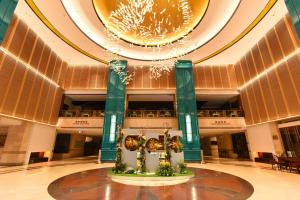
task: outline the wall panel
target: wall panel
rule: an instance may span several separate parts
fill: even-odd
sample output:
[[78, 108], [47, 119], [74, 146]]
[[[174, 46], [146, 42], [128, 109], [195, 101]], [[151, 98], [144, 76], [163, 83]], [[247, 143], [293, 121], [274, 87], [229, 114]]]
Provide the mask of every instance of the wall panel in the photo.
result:
[[230, 86], [233, 90], [234, 89], [238, 88], [236, 77], [234, 66], [235, 65], [231, 65], [227, 68], [229, 83], [230, 81]]
[[280, 83], [282, 87], [284, 96], [288, 102], [288, 104], [287, 105], [290, 111], [290, 114], [294, 114], [295, 115], [299, 113], [300, 113], [300, 106], [296, 92], [296, 90], [294, 86], [293, 81], [290, 76], [289, 73], [288, 67], [287, 67], [286, 63], [284, 63], [277, 68], [279, 77], [280, 79]]
[[[22, 48], [23, 43], [28, 31], [28, 28], [26, 24], [20, 20], [19, 19], [16, 29], [13, 34], [12, 39], [10, 42], [11, 43], [7, 42], [8, 47], [7, 47], [9, 51], [13, 53], [15, 55], [19, 55], [20, 52]], [[10, 37], [9, 34], [10, 33], [7, 33], [5, 39], [4, 37], [4, 41], [6, 40]]]
[[31, 55], [33, 50], [36, 43], [37, 36], [35, 35], [33, 31], [29, 30], [28, 31], [27, 36], [24, 43], [24, 46], [21, 52], [20, 57], [20, 58], [26, 62], [28, 62], [30, 58], [30, 54]]
[[275, 63], [282, 59], [284, 55], [283, 54], [281, 50], [281, 48], [278, 40], [276, 34], [275, 30], [273, 29], [266, 35], [268, 47], [269, 47], [269, 50], [273, 59], [273, 63]]
[[142, 71], [143, 81], [143, 88], [151, 88], [151, 85], [150, 72], [149, 68], [144, 67], [143, 69], [142, 67], [143, 73]]
[[30, 98], [30, 93], [33, 83], [34, 85], [34, 80], [36, 75], [30, 71], [27, 71], [27, 75], [24, 81], [24, 83], [22, 91], [20, 91], [20, 99], [17, 104], [16, 107], [15, 115], [18, 117], [24, 118], [26, 107], [26, 105]]
[[280, 42], [280, 44], [283, 50], [285, 56], [286, 56], [290, 53], [295, 50], [295, 47], [293, 43], [292, 38], [289, 33], [288, 29], [288, 25], [285, 22], [285, 20], [281, 20], [275, 27], [275, 30], [278, 38]]
[[[62, 64], [62, 60], [38, 37], [38, 35], [28, 28], [28, 26], [15, 16], [8, 29], [8, 32], [1, 46], [7, 50], [12, 54], [20, 58], [24, 63], [28, 63], [32, 67], [37, 69], [41, 74], [37, 74], [23, 65], [21, 61], [17, 60], [9, 55], [2, 55], [2, 50], [0, 54], [0, 92], [1, 96], [0, 101], [0, 114], [4, 114], [36, 121], [55, 124], [58, 118], [58, 110], [51, 110], [53, 109], [59, 109], [59, 106], [52, 106], [54, 101], [59, 105], [61, 104], [62, 90], [42, 77], [42, 75], [46, 76], [56, 82], [62, 83], [65, 75], [66, 63]], [[60, 93], [55, 91], [59, 89]]]
[[260, 112], [258, 106], [258, 102], [257, 102], [253, 87], [253, 84], [251, 85], [246, 89], [246, 93], [248, 94], [248, 99], [251, 104], [252, 115], [253, 121], [254, 123], [258, 123], [262, 121], [260, 121], [261, 116], [260, 118]]
[[13, 76], [16, 63], [16, 61], [12, 59], [12, 58], [8, 56], [4, 56], [2, 63], [2, 65], [0, 73], [0, 92], [1, 96], [0, 100], [0, 110], [2, 113], [2, 106], [1, 106], [4, 102], [5, 100], [5, 96], [6, 92], [8, 89], [11, 77]]
[[250, 101], [249, 103], [247, 95], [246, 90], [244, 90], [240, 93], [242, 105], [244, 110], [247, 115], [245, 119], [245, 122], [248, 124], [252, 124], [253, 122], [252, 116], [252, 112], [250, 106]]
[[251, 77], [255, 77], [257, 74], [256, 66], [254, 64], [251, 51], [249, 52], [248, 52], [245, 58], [246, 58], [246, 62], [249, 70], [250, 76]]
[[36, 45], [35, 44], [35, 49], [33, 51], [33, 55], [31, 61], [29, 63], [31, 66], [36, 68], [37, 69], [41, 59], [41, 55], [42, 55], [44, 50], [44, 46], [45, 46], [41, 39], [37, 38]]
[[288, 64], [289, 69], [291, 73], [292, 78], [296, 87], [297, 88], [295, 88], [298, 95], [300, 95], [300, 69], [299, 71], [300, 62], [299, 55], [297, 55], [288, 60], [287, 64]]
[[[239, 86], [244, 84], [239, 76], [241, 70], [246, 78], [245, 84], [246, 82], [256, 77], [257, 73], [262, 75], [252, 83], [241, 89], [241, 97], [245, 113], [247, 124], [250, 124], [283, 118], [290, 116], [295, 116], [300, 115], [300, 102], [299, 98], [300, 90], [300, 67], [299, 55], [294, 56], [267, 74], [262, 72], [282, 60], [286, 56], [290, 55], [297, 48], [299, 48], [299, 40], [295, 34], [296, 33], [288, 15], [281, 20], [251, 49], [252, 56], [250, 57], [250, 51], [235, 65], [236, 74]], [[247, 69], [251, 73], [247, 74]], [[247, 107], [246, 103], [250, 103]]]
[[259, 112], [260, 122], [267, 121], [268, 119], [267, 110], [266, 112], [265, 104], [262, 93], [260, 88], [260, 84], [259, 81], [254, 83], [253, 84], [253, 88], [252, 88], [254, 93], [257, 106], [258, 114]]
[[261, 73], [262, 71], [263, 73], [264, 68], [262, 58], [260, 54], [260, 52], [258, 46], [259, 45], [255, 45], [253, 49], [252, 47], [251, 53], [252, 51], [252, 56], [254, 63], [254, 64], [256, 68], [257, 74]]
[[264, 100], [265, 101], [268, 114], [269, 117], [268, 120], [273, 120], [277, 118], [278, 118], [278, 114], [277, 107], [276, 108], [275, 103], [272, 92], [271, 93], [271, 88], [267, 77], [260, 79], [260, 85], [262, 89], [262, 92]]

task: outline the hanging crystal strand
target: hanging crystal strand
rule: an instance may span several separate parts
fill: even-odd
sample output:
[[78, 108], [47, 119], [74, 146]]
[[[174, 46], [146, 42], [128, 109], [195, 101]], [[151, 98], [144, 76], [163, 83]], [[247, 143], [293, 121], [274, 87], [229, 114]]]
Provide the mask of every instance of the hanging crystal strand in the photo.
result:
[[[170, 43], [164, 44], [164, 48], [169, 50], [169, 59], [163, 60], [152, 60], [149, 66], [150, 68], [150, 78], [159, 79], [163, 73], [169, 73], [174, 68], [174, 64], [178, 59], [183, 59], [191, 44], [189, 43], [190, 38], [188, 34], [190, 30], [188, 26], [191, 22], [193, 17], [191, 8], [188, 0], [180, 0], [177, 4], [173, 3], [172, 7], [177, 7], [179, 13], [181, 14], [183, 23], [177, 26], [173, 26], [168, 17], [163, 15], [167, 12], [167, 8], [161, 8], [159, 12], [154, 11], [153, 7], [156, 6], [154, 0], [127, 0], [127, 3], [119, 3], [118, 8], [110, 13], [109, 19], [110, 19], [112, 26], [124, 34], [132, 34], [136, 37], [144, 44], [144, 48], [150, 48], [154, 54], [160, 54], [162, 47], [161, 45], [152, 46], [147, 44], [152, 44], [153, 41], [165, 40], [172, 29], [173, 34], [183, 30], [186, 35], [175, 43]], [[113, 33], [113, 31], [107, 29], [106, 32], [110, 48], [110, 51], [106, 51], [109, 61], [117, 62], [123, 58], [120, 55], [121, 40], [119, 36]], [[120, 77], [121, 81], [128, 85], [130, 81], [132, 81], [135, 74], [135, 70], [131, 73], [125, 72], [115, 65], [114, 70]], [[149, 17], [150, 22], [148, 26], [143, 25], [146, 15]], [[133, 49], [134, 45], [131, 42], [128, 47]], [[167, 0], [170, 5], [172, 0]]]

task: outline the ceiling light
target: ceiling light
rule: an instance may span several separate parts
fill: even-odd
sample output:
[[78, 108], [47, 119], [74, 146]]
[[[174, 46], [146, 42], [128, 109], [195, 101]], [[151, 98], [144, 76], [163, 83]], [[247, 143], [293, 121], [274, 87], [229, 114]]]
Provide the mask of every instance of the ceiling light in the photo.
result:
[[[117, 9], [110, 13], [109, 19], [119, 31], [126, 34], [135, 34], [140, 40], [144, 42], [144, 48], [150, 48], [153, 52], [160, 53], [162, 45], [148, 46], [149, 42], [160, 39], [162, 40], [168, 37], [169, 26], [172, 26], [171, 30], [175, 32], [184, 29], [188, 34], [190, 21], [192, 20], [192, 11], [188, 0], [180, 0], [177, 4], [173, 3], [173, 6], [177, 7], [178, 12], [183, 22], [181, 25], [169, 24], [166, 26], [163, 24], [168, 23], [168, 17], [164, 16], [163, 14], [166, 8], [161, 8], [158, 11], [153, 9], [154, 4], [154, 0], [128, 0], [128, 4], [120, 3]], [[189, 42], [189, 37], [186, 35], [174, 43], [169, 43], [162, 46], [171, 50], [170, 58], [166, 60], [152, 60], [148, 66], [150, 66], [150, 77], [156, 79], [162, 76], [162, 73], [167, 73], [171, 71], [175, 64], [185, 53], [187, 47], [190, 47]], [[109, 39], [110, 45], [114, 50], [106, 50], [110, 61], [116, 61], [122, 59], [117, 52], [121, 51], [118, 48], [121, 38], [109, 27], [107, 27], [106, 33]], [[117, 72], [124, 83], [128, 84], [133, 79], [134, 73], [128, 74], [123, 72], [117, 64], [113, 68], [115, 72]], [[150, 23], [146, 27], [144, 23], [146, 15], [150, 17]], [[133, 44], [131, 43], [130, 47], [132, 48]]]

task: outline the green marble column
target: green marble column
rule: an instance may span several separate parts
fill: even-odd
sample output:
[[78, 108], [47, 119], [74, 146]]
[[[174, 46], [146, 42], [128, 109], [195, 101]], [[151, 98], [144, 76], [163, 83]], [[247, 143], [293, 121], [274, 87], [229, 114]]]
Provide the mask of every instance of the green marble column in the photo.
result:
[[16, 8], [18, 1], [19, 0], [0, 0], [0, 46], [5, 36], [5, 34], [13, 16], [15, 8]]
[[300, 38], [300, 0], [285, 0], [286, 5], [290, 15], [293, 22], [298, 35], [298, 38]]
[[114, 65], [118, 65], [125, 73], [127, 70], [127, 61], [120, 61], [116, 62], [111, 62], [110, 64], [107, 93], [105, 110], [102, 142], [101, 157], [101, 161], [107, 162], [115, 160], [116, 152], [117, 125], [123, 126], [124, 120], [125, 103], [126, 85], [121, 80], [119, 76], [112, 68]]
[[184, 155], [184, 159], [187, 161], [197, 161], [195, 162], [201, 161], [200, 149], [199, 134], [198, 122], [197, 113], [196, 98], [194, 84], [194, 78], [192, 66], [192, 61], [181, 60], [176, 63], [176, 86], [177, 102], [178, 122], [179, 130], [183, 131]]

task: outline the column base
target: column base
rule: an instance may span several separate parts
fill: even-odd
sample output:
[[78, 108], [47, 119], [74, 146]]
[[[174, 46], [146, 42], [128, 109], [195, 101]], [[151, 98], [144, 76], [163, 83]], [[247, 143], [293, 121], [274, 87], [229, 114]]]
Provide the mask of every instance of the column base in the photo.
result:
[[184, 150], [184, 160], [188, 162], [200, 162], [201, 160], [200, 149], [196, 149], [194, 150]]
[[102, 149], [101, 152], [101, 162], [114, 162], [116, 157], [116, 150], [114, 149]]

